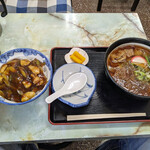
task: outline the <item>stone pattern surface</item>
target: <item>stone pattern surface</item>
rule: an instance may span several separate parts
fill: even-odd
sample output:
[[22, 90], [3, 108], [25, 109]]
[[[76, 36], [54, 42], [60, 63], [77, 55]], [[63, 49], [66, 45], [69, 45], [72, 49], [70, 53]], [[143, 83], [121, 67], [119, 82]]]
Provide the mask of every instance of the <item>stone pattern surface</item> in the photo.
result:
[[[131, 11], [131, 7], [134, 0], [103, 0], [102, 10], [99, 12], [97, 12], [97, 10], [98, 0], [83, 0], [85, 1], [77, 0], [72, 0], [73, 4], [73, 8], [75, 13], [130, 13]], [[138, 13], [139, 16], [141, 20], [142, 24], [144, 28], [144, 30], [149, 40], [150, 38], [150, 29], [149, 31], [150, 23], [150, 1], [148, 0], [140, 0], [140, 1], [137, 8], [135, 12]]]
[[[105, 0], [107, 1], [103, 1], [103, 4], [102, 9], [100, 13], [114, 13], [131, 12], [130, 9], [133, 2], [133, 0]], [[141, 0], [135, 12], [138, 13], [139, 16], [142, 23], [143, 27], [148, 39], [150, 40], [150, 1], [148, 0]], [[85, 1], [77, 0], [72, 0], [73, 2], [73, 8], [75, 13], [98, 13], [100, 12], [97, 12], [97, 8], [98, 0], [83, 0]], [[101, 142], [101, 140], [84, 140], [86, 141], [75, 142], [67, 147], [62, 150], [71, 150], [69, 149], [76, 150], [95, 150]]]
[[[51, 48], [57, 46], [108, 46], [114, 41], [120, 38], [132, 36], [146, 38], [145, 34], [137, 14], [129, 14], [123, 13], [125, 14], [16, 14], [11, 14], [4, 18], [0, 18], [0, 22], [2, 26], [2, 34], [0, 38], [0, 51], [3, 53], [8, 50], [15, 48], [25, 47], [32, 48], [36, 49], [42, 52], [48, 57]], [[115, 124], [105, 124], [83, 125], [58, 126], [54, 126], [49, 123], [47, 118], [48, 116], [48, 109], [47, 105], [44, 100], [48, 94], [48, 90], [42, 96], [35, 101], [31, 103], [25, 105], [19, 106], [9, 106], [0, 104], [0, 115], [0, 122], [1, 126], [0, 131], [0, 142], [36, 141], [65, 140], [70, 139], [68, 140], [108, 137], [117, 137], [135, 135], [146, 135], [150, 134], [150, 130], [149, 123]]]

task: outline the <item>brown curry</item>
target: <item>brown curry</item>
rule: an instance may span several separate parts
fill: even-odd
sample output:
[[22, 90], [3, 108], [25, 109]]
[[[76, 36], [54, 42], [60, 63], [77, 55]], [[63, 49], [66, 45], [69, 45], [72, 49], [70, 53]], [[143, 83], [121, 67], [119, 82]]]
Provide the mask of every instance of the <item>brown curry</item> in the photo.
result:
[[136, 45], [131, 45], [129, 46], [119, 47], [112, 51], [109, 55], [107, 60], [107, 64], [108, 70], [110, 74], [117, 83], [124, 88], [130, 92], [139, 95], [146, 96], [150, 96], [150, 50], [147, 48]]
[[10, 61], [9, 61], [5, 64], [1, 66], [0, 71], [0, 95], [5, 98], [11, 101], [19, 102], [23, 102], [28, 100], [35, 96], [38, 91], [42, 90], [46, 83], [47, 83], [47, 79], [43, 72], [43, 67], [45, 64], [36, 59], [30, 61], [26, 59], [14, 59]]

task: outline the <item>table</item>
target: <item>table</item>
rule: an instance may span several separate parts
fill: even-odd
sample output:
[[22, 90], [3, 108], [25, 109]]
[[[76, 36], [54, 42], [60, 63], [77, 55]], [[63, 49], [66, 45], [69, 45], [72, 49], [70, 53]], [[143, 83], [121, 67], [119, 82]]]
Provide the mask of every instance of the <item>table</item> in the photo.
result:
[[[40, 51], [49, 57], [51, 47], [88, 46], [109, 46], [113, 42], [121, 38], [128, 37], [138, 37], [146, 39], [146, 36], [139, 18], [137, 13], [129, 14], [130, 13], [121, 14], [112, 14], [106, 13], [108, 14], [10, 14], [4, 18], [0, 18], [0, 22], [3, 29], [2, 33], [0, 37], [0, 51], [3, 53], [11, 49], [25, 47], [36, 49]], [[40, 142], [53, 141], [65, 141], [81, 139], [94, 138], [112, 138], [131, 136], [140, 136], [138, 135], [146, 136], [150, 135], [150, 123], [134, 123], [100, 124], [78, 125], [63, 125], [57, 126], [51, 125], [48, 121], [48, 106], [44, 100], [48, 94], [48, 89], [43, 95], [36, 100], [30, 103], [20, 106], [11, 106], [0, 104], [0, 143], [6, 143], [34, 141]]]

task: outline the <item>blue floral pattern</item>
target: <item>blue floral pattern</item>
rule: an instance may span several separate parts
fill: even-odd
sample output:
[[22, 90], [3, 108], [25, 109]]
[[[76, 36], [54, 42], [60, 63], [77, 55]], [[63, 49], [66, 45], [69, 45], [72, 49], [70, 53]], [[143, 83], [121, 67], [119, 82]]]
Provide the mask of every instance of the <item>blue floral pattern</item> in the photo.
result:
[[14, 49], [7, 52], [1, 55], [0, 56], [0, 63], [3, 64], [7, 63], [8, 59], [14, 56], [15, 56], [16, 53], [21, 53], [25, 56], [28, 57], [26, 56], [35, 55], [33, 56], [39, 55], [43, 58], [43, 62], [45, 62], [47, 67], [48, 67], [50, 75], [50, 78], [48, 82], [44, 88], [41, 92], [31, 99], [27, 101], [18, 103], [11, 103], [10, 101], [10, 104], [8, 100], [7, 103], [4, 98], [0, 97], [0, 103], [2, 103], [10, 105], [19, 105], [27, 103], [32, 101], [36, 99], [45, 92], [47, 88], [48, 88], [51, 81], [52, 75], [52, 67], [50, 62], [45, 55], [38, 51], [33, 49], [25, 48], [17, 48], [19, 49]]
[[82, 72], [86, 74], [88, 79], [87, 83], [84, 88], [72, 94], [66, 95], [58, 98], [60, 101], [74, 108], [77, 108], [85, 106], [89, 104], [90, 100], [93, 95], [96, 88], [96, 79], [92, 71], [87, 67], [81, 64], [73, 63], [69, 63], [71, 64], [65, 64], [56, 70], [53, 77], [52, 86], [52, 91], [54, 92], [58, 90], [65, 84], [65, 80], [72, 74], [78, 72]]
[[46, 58], [45, 55], [40, 52], [33, 49], [25, 48], [20, 48], [18, 49], [14, 49], [7, 52], [1, 55], [0, 56], [0, 63], [6, 63], [7, 61], [10, 57], [14, 56], [15, 53], [22, 53], [25, 55], [23, 56], [35, 55], [35, 56], [39, 54], [42, 58], [44, 58], [44, 61], [48, 67], [50, 67], [48, 59], [45, 59]]
[[[79, 92], [76, 92], [70, 95], [71, 98], [71, 95], [75, 95], [81, 98], [86, 98], [89, 96], [84, 92], [86, 91], [93, 87], [94, 86], [88, 83], [86, 83], [87, 87], [87, 89], [86, 87], [83, 91], [83, 89], [78, 91]], [[62, 71], [62, 78], [61, 82], [64, 84], [65, 84], [64, 77], [64, 71]], [[82, 70], [80, 66], [79, 72], [82, 72]]]

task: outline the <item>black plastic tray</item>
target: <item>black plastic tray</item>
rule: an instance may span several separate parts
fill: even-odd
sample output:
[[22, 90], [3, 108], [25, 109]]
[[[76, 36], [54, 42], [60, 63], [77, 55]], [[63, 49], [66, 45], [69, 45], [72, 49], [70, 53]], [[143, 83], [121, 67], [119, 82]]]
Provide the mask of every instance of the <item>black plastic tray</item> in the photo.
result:
[[[48, 118], [50, 122], [51, 123], [56, 125], [65, 124], [73, 124], [98, 123], [102, 123], [129, 122], [137, 122], [150, 121], [150, 101], [145, 101], [134, 99], [133, 98], [126, 95], [122, 90], [117, 87], [107, 78], [105, 74], [104, 61], [105, 53], [107, 48], [101, 47], [93, 48], [87, 47], [89, 48], [85, 48], [81, 47], [88, 53], [89, 57], [89, 62], [87, 66], [88, 67], [92, 70], [95, 75], [97, 82], [97, 87], [95, 92], [88, 106], [87, 106], [80, 108], [72, 108], [63, 103], [58, 100], [49, 105]], [[115, 118], [91, 120], [75, 121], [67, 122], [67, 115], [72, 115], [93, 114], [111, 114], [114, 113], [146, 113], [147, 117], [137, 117], [119, 118]], [[54, 73], [59, 66], [61, 66], [66, 63], [64, 59], [64, 55], [69, 52], [71, 48], [54, 48], [51, 52], [51, 61]]]

